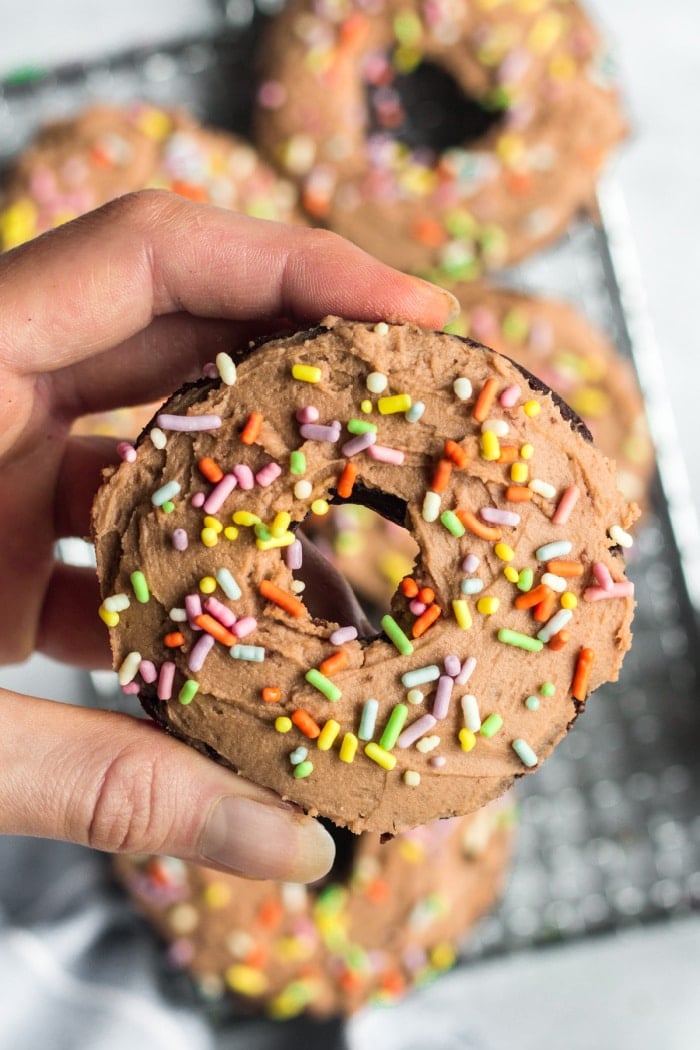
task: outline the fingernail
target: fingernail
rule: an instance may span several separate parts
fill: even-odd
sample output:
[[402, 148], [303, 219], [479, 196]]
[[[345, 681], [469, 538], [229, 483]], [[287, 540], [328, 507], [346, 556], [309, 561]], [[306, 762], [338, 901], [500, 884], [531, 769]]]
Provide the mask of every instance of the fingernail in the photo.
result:
[[327, 873], [333, 862], [335, 850], [332, 838], [318, 822], [306, 816], [237, 796], [225, 796], [216, 804], [209, 816], [199, 843], [199, 854], [203, 861], [252, 877], [305, 883], [315, 881]]
[[462, 309], [460, 302], [452, 293], [438, 285], [420, 278], [414, 278], [424, 286], [430, 289], [433, 293], [438, 292], [445, 301], [449, 312], [445, 324], [449, 324], [458, 318]]

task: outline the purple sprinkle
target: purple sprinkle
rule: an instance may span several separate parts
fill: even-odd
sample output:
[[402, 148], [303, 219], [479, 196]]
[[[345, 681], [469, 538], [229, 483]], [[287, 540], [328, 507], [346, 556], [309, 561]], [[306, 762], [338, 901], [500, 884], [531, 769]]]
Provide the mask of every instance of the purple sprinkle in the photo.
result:
[[516, 526], [520, 523], [521, 516], [514, 512], [503, 510], [493, 507], [482, 507], [479, 512], [483, 520], [489, 523], [511, 527]]
[[139, 672], [144, 682], [149, 684], [155, 681], [157, 677], [157, 670], [155, 665], [152, 661], [146, 660], [142, 660], [139, 666]]
[[470, 656], [465, 661], [460, 671], [455, 680], [456, 684], [461, 686], [466, 684], [469, 680], [476, 666], [477, 662], [476, 657]]
[[446, 757], [439, 755], [433, 757], [429, 760], [429, 764], [434, 768], [442, 768], [446, 763]]
[[426, 609], [427, 605], [416, 598], [412, 600], [409, 604], [409, 608], [412, 614], [416, 616], [420, 616]]
[[461, 667], [461, 662], [458, 656], [450, 654], [444, 657], [444, 665], [445, 673], [454, 679], [460, 673]]
[[316, 423], [319, 418], [319, 410], [314, 406], [310, 405], [298, 409], [295, 414], [297, 421], [301, 424], [307, 424]]
[[372, 431], [367, 432], [356, 436], [345, 443], [342, 447], [342, 452], [344, 456], [351, 457], [367, 449], [376, 443], [376, 433]]
[[375, 444], [367, 449], [368, 456], [373, 460], [394, 465], [399, 465], [403, 464], [405, 457], [405, 453], [401, 450], [377, 444]]
[[242, 491], [247, 491], [253, 489], [255, 482], [253, 473], [250, 467], [244, 463], [233, 466], [232, 471]]
[[188, 546], [188, 536], [186, 530], [182, 528], [178, 528], [173, 531], [171, 538], [172, 544], [175, 549], [181, 552], [186, 550]]
[[344, 627], [341, 627], [332, 632], [329, 638], [330, 643], [333, 645], [341, 645], [347, 642], [354, 640], [358, 637], [358, 630], [353, 626], [348, 626]]
[[203, 504], [203, 508], [207, 514], [216, 514], [220, 509], [225, 501], [236, 487], [238, 483], [236, 477], [231, 473], [226, 473], [223, 477], [216, 485], [210, 493]]
[[133, 445], [125, 441], [117, 443], [116, 450], [122, 460], [129, 463], [134, 462], [137, 458], [137, 452]]
[[163, 701], [171, 700], [172, 692], [175, 670], [175, 663], [171, 661], [165, 661], [161, 667], [158, 680], [157, 693], [158, 698]]
[[285, 561], [288, 568], [292, 571], [298, 570], [302, 567], [303, 559], [303, 550], [301, 542], [296, 538], [294, 542], [287, 547], [285, 553]]
[[211, 596], [203, 602], [203, 608], [224, 626], [230, 628], [236, 621], [236, 616], [230, 609], [215, 597]]
[[201, 415], [190, 416], [161, 413], [156, 417], [157, 425], [164, 430], [191, 432], [216, 429], [222, 426], [221, 418], [217, 415]]
[[300, 434], [305, 440], [309, 440], [334, 443], [338, 441], [340, 436], [340, 426], [333, 424], [328, 426], [312, 423], [308, 423], [300, 426]]
[[259, 470], [255, 475], [255, 481], [263, 488], [269, 487], [282, 473], [282, 469], [277, 462], [272, 461]]
[[135, 695], [139, 693], [139, 688], [138, 684], [134, 680], [121, 686], [122, 693], [126, 695]]
[[236, 622], [232, 627], [232, 633], [238, 638], [243, 638], [252, 633], [257, 629], [257, 620], [251, 616], [246, 616], [236, 621]]
[[480, 558], [476, 555], [470, 552], [464, 559], [461, 566], [461, 570], [465, 573], [470, 574], [475, 572], [480, 563]]
[[407, 748], [432, 729], [436, 725], [437, 721], [436, 716], [429, 714], [425, 714], [410, 725], [401, 733], [397, 741], [397, 746], [403, 749]]
[[206, 658], [215, 643], [215, 639], [210, 634], [203, 634], [195, 644], [189, 654], [187, 665], [189, 670], [196, 672], [200, 670], [203, 666]]
[[447, 715], [449, 708], [454, 682], [453, 678], [447, 675], [442, 675], [439, 679], [435, 695], [433, 707], [433, 715], [437, 720], [444, 719]]
[[204, 492], [197, 492], [192, 495], [191, 500], [191, 505], [197, 509], [201, 508], [204, 503], [206, 498]]
[[200, 631], [202, 628], [195, 624], [194, 619], [202, 614], [202, 608], [201, 599], [198, 594], [190, 594], [185, 597], [185, 609], [187, 613], [189, 626], [195, 631]]

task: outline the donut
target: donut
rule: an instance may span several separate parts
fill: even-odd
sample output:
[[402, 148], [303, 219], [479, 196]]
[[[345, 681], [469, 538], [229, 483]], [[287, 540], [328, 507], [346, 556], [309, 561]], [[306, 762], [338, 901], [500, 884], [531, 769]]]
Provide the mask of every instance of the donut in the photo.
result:
[[514, 262], [558, 237], [580, 211], [593, 209], [596, 180], [606, 156], [625, 133], [625, 123], [598, 33], [575, 0], [485, 3], [478, 0], [378, 0], [370, 4], [353, 0], [292, 0], [270, 23], [260, 47], [255, 139], [265, 155], [300, 186], [302, 203], [311, 216], [397, 268], [441, 280], [469, 280]]
[[[617, 676], [632, 635], [633, 584], [625, 579], [619, 548], [629, 546], [636, 510], [617, 492], [613, 466], [587, 441], [585, 426], [539, 382], [493, 351], [460, 337], [400, 325], [371, 324], [328, 318], [314, 329], [267, 341], [238, 364], [220, 360], [221, 376], [180, 389], [158, 413], [130, 457], [110, 472], [95, 500], [93, 528], [103, 599], [99, 612], [108, 627], [119, 680], [166, 729], [282, 796], [351, 830], [393, 834], [435, 819], [474, 811], [541, 764], [575, 719], [592, 690]], [[355, 625], [335, 620], [323, 584], [314, 589], [295, 576], [303, 550], [293, 528], [337, 496], [379, 507], [384, 516], [405, 523], [420, 548], [413, 574], [402, 581], [377, 637], [359, 637]]]
[[190, 974], [198, 990], [209, 1002], [232, 996], [239, 1008], [282, 1020], [305, 1012], [320, 1018], [351, 1014], [366, 1003], [393, 1004], [414, 987], [432, 980], [456, 962], [474, 925], [497, 901], [507, 876], [513, 836], [513, 807], [493, 804], [474, 815], [443, 821], [405, 833], [382, 845], [378, 835], [343, 836], [334, 828], [338, 846], [336, 866], [324, 881], [313, 886], [248, 880], [169, 858], [117, 856], [115, 873], [134, 903], [168, 946], [167, 963]]
[[296, 207], [297, 192], [291, 182], [277, 175], [247, 142], [227, 132], [202, 127], [184, 110], [164, 109], [142, 102], [126, 106], [97, 106], [86, 109], [73, 118], [47, 124], [8, 170], [0, 200], [0, 248], [6, 250], [126, 193], [151, 187], [166, 188], [193, 200], [209, 202], [254, 216], [289, 222], [302, 222]]

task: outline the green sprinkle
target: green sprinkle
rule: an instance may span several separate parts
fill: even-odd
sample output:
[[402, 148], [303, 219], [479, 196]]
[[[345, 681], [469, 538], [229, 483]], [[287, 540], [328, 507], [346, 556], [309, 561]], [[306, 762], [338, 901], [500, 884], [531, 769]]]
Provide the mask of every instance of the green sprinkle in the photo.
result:
[[172, 501], [168, 500], [163, 503], [160, 509], [166, 513], [172, 513], [175, 509], [175, 505]]
[[546, 561], [566, 556], [571, 552], [572, 546], [571, 541], [562, 540], [551, 542], [543, 545], [535, 550], [535, 557], [540, 561]]
[[532, 652], [540, 652], [544, 645], [540, 640], [510, 629], [502, 628], [497, 633], [498, 640], [506, 644]]
[[143, 604], [147, 603], [150, 598], [149, 588], [144, 573], [137, 570], [131, 573], [130, 578], [131, 584], [137, 601]]
[[183, 685], [179, 692], [178, 697], [179, 702], [183, 705], [188, 705], [193, 699], [199, 689], [199, 683], [189, 678]]
[[381, 747], [388, 751], [392, 750], [396, 743], [406, 721], [408, 713], [408, 707], [400, 702], [394, 706], [380, 739], [379, 743]]
[[314, 768], [312, 761], [306, 760], [296, 765], [293, 770], [293, 775], [295, 779], [303, 779], [309, 777]]
[[512, 748], [526, 767], [531, 768], [538, 764], [538, 760], [536, 754], [527, 742], [520, 737], [512, 741]]
[[342, 696], [341, 690], [328, 678], [316, 669], [313, 668], [306, 672], [305, 677], [306, 681], [320, 691], [329, 700], [335, 702]]
[[395, 646], [401, 655], [411, 655], [414, 650], [413, 645], [402, 629], [390, 614], [385, 614], [381, 620], [381, 627]]
[[465, 533], [465, 528], [459, 520], [454, 512], [449, 510], [443, 512], [440, 516], [440, 521], [451, 534], [458, 538], [462, 537]]
[[485, 737], [489, 738], [493, 737], [503, 726], [503, 718], [497, 713], [492, 713], [483, 721], [478, 733]]
[[297, 450], [290, 452], [290, 472], [294, 475], [301, 475], [305, 473], [306, 469], [306, 458], [303, 452]]
[[527, 592], [531, 590], [533, 585], [534, 575], [532, 568], [524, 568], [519, 574], [517, 584], [518, 589], [523, 592]]
[[347, 428], [350, 433], [357, 435], [369, 432], [376, 433], [377, 431], [377, 425], [366, 420], [353, 418], [347, 422]]
[[525, 705], [529, 710], [534, 711], [538, 710], [540, 706], [540, 701], [538, 697], [534, 695], [530, 695], [524, 701]]
[[542, 696], [546, 697], [550, 697], [554, 696], [556, 689], [555, 684], [551, 682], [544, 682], [540, 688], [540, 692]]

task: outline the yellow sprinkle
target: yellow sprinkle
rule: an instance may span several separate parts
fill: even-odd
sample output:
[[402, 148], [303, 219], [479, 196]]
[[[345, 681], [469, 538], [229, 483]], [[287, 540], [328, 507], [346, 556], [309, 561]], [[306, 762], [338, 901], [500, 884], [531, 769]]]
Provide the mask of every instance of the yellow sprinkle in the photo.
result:
[[311, 509], [312, 513], [319, 516], [323, 516], [329, 512], [329, 505], [327, 501], [319, 498], [311, 502]]
[[395, 766], [397, 761], [396, 756], [384, 749], [378, 744], [374, 742], [370, 742], [364, 748], [365, 754], [373, 761], [387, 771], [391, 771]]
[[276, 718], [274, 725], [276, 730], [280, 733], [288, 733], [292, 728], [293, 723], [290, 718], [286, 716], [280, 716]]
[[249, 511], [241, 510], [242, 511], [237, 511], [231, 516], [234, 524], [246, 527], [252, 527], [258, 524], [261, 524], [261, 519], [255, 514]]
[[216, 518], [208, 515], [204, 519], [204, 527], [211, 529], [218, 534], [223, 531], [223, 526], [221, 522]]
[[498, 558], [505, 562], [509, 562], [513, 560], [515, 556], [513, 549], [505, 543], [500, 542], [495, 544], [494, 548], [494, 552]]
[[98, 614], [105, 624], [109, 627], [115, 627], [119, 624], [120, 618], [118, 613], [114, 612], [110, 612], [102, 606], [98, 610]]
[[0, 213], [0, 245], [8, 250], [21, 244], [35, 236], [36, 230], [37, 208], [29, 198], [22, 198]]
[[239, 534], [238, 529], [234, 526], [228, 526], [223, 529], [223, 534], [225, 538], [231, 541], [236, 540]]
[[172, 123], [169, 116], [164, 112], [156, 108], [150, 108], [143, 111], [139, 117], [138, 122], [139, 130], [149, 137], [155, 140], [163, 140], [169, 135], [172, 127]]
[[227, 968], [224, 975], [226, 983], [231, 990], [243, 995], [256, 996], [263, 994], [268, 989], [268, 981], [265, 975], [259, 970], [253, 967], [240, 964], [233, 964]]
[[365, 414], [369, 414], [372, 412], [373, 406], [371, 401], [365, 398], [360, 404], [360, 410]]
[[527, 460], [531, 459], [534, 454], [534, 446], [529, 443], [525, 443], [520, 449], [520, 455], [522, 459]]
[[356, 753], [358, 745], [358, 738], [353, 734], [348, 732], [344, 735], [339, 752], [339, 757], [341, 761], [348, 763], [352, 763]]
[[289, 546], [295, 541], [295, 534], [288, 532], [277, 538], [271, 536], [269, 539], [256, 538], [256, 545], [258, 549], [263, 551], [281, 548]]
[[292, 375], [294, 379], [309, 383], [318, 383], [323, 375], [320, 367], [296, 363], [292, 367]]
[[215, 547], [218, 543], [218, 536], [216, 531], [211, 528], [203, 528], [200, 533], [200, 537], [202, 542], [206, 547], [211, 548]]
[[531, 418], [536, 416], [541, 412], [541, 407], [538, 401], [533, 399], [523, 403], [523, 409], [526, 415]]
[[279, 939], [274, 945], [274, 951], [278, 958], [289, 962], [302, 961], [309, 958], [313, 953], [315, 949], [313, 944], [310, 940], [297, 936], [290, 936]]
[[574, 593], [567, 591], [562, 594], [560, 598], [560, 603], [563, 608], [571, 610], [575, 609], [578, 604], [578, 598]]
[[484, 596], [477, 601], [477, 610], [484, 615], [493, 615], [498, 610], [500, 603], [498, 598], [491, 596]]
[[519, 573], [517, 569], [512, 566], [508, 565], [504, 568], [503, 573], [505, 577], [509, 582], [513, 584], [517, 584], [519, 577]]
[[472, 731], [465, 727], [463, 727], [459, 732], [458, 736], [461, 748], [466, 752], [470, 751], [475, 747], [476, 741], [476, 736]]
[[554, 56], [550, 61], [549, 66], [550, 75], [554, 80], [565, 81], [571, 80], [575, 75], [577, 71], [577, 67], [573, 58], [568, 55], [559, 54]]
[[231, 890], [228, 886], [221, 882], [215, 882], [208, 885], [203, 892], [203, 898], [206, 906], [214, 910], [223, 908], [229, 901], [231, 897]]
[[516, 462], [511, 465], [511, 470], [510, 472], [512, 481], [518, 483], [526, 483], [529, 477], [529, 468], [527, 464], [522, 462]]
[[288, 529], [291, 522], [291, 515], [287, 512], [277, 512], [270, 527], [270, 532], [273, 537], [280, 538]]
[[325, 751], [330, 750], [340, 731], [340, 725], [335, 719], [329, 719], [323, 726], [317, 740], [317, 746], [319, 750]]
[[379, 398], [377, 404], [379, 412], [383, 415], [401, 413], [408, 411], [412, 404], [412, 399], [410, 394], [398, 394]]
[[456, 952], [454, 947], [446, 941], [435, 946], [430, 953], [430, 959], [431, 963], [436, 969], [441, 970], [448, 969], [453, 966], [456, 960]]
[[467, 602], [463, 599], [454, 599], [452, 605], [454, 615], [459, 627], [464, 630], [470, 629], [472, 625], [472, 617]]
[[210, 576], [205, 576], [199, 580], [199, 588], [202, 593], [211, 594], [216, 590], [217, 582], [215, 578]]
[[488, 461], [496, 461], [500, 456], [501, 452], [499, 439], [495, 432], [489, 430], [482, 432], [481, 439], [481, 454], [482, 458]]

